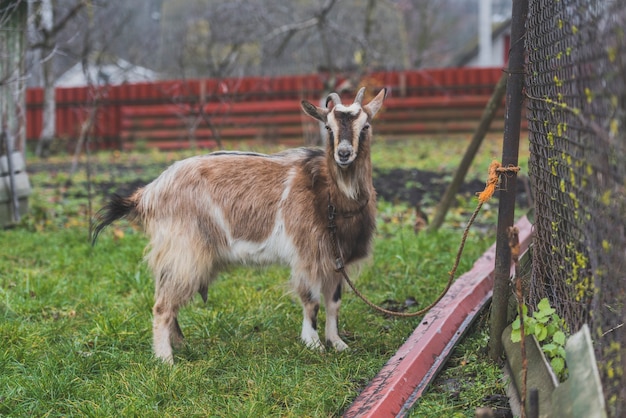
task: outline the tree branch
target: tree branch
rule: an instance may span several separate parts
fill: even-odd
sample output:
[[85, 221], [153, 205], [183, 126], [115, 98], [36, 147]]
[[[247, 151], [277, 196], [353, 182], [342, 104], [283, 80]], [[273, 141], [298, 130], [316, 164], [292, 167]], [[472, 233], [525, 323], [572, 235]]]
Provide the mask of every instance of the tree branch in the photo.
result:
[[42, 41], [30, 45], [31, 49], [45, 48], [49, 47], [50, 40], [55, 38], [58, 33], [64, 28], [68, 21], [75, 17], [78, 13], [85, 5], [85, 1], [83, 0], [74, 5], [74, 7], [49, 30], [43, 29], [40, 30], [44, 38]]
[[276, 57], [281, 55], [284, 50], [295, 34], [301, 31], [317, 26], [323, 26], [327, 16], [335, 4], [337, 0], [327, 0], [319, 12], [313, 17], [294, 23], [286, 24], [275, 29], [264, 37], [264, 41], [267, 41], [286, 33], [287, 35], [282, 41], [274, 54]]

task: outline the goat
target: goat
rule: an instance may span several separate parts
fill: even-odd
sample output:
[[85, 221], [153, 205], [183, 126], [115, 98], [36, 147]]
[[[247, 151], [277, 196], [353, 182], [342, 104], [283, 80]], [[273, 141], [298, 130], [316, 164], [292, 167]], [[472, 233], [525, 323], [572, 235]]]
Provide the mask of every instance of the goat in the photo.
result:
[[[322, 295], [326, 310], [325, 336], [327, 344], [339, 351], [349, 348], [340, 338], [337, 324], [342, 292], [342, 277], [336, 270], [337, 250], [347, 266], [367, 258], [371, 252], [372, 235], [375, 229], [376, 195], [373, 187], [370, 148], [372, 135], [370, 123], [383, 104], [386, 93], [384, 88], [368, 104], [362, 105], [363, 87], [351, 105], [343, 105], [337, 93], [329, 94], [324, 109], [303, 100], [300, 105], [306, 114], [325, 124], [328, 134], [325, 149], [297, 148], [270, 155], [246, 152], [216, 152], [175, 162], [151, 183], [127, 196], [113, 195], [97, 214], [93, 237], [94, 244], [101, 230], [116, 220], [124, 218], [140, 223], [150, 239], [146, 260], [155, 278], [155, 303], [153, 309], [153, 347], [156, 357], [173, 364], [172, 346], [180, 346], [184, 338], [176, 317], [180, 309], [198, 291], [206, 304], [208, 287], [220, 270], [235, 264], [263, 265], [276, 263], [290, 266], [292, 286], [301, 299], [304, 315], [301, 338], [308, 347], [323, 349], [317, 330], [317, 317]], [[331, 204], [335, 212], [335, 232], [331, 235], [328, 225]]]

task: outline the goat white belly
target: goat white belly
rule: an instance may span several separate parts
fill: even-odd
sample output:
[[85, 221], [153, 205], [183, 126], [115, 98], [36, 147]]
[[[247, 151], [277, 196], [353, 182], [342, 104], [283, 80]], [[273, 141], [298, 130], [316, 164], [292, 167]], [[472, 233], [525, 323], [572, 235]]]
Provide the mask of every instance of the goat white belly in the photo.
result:
[[296, 249], [290, 237], [286, 234], [284, 224], [280, 213], [278, 213], [274, 227], [270, 235], [264, 240], [260, 242], [255, 242], [244, 240], [232, 240], [231, 243], [228, 258], [231, 263], [244, 264], [256, 264], [260, 265], [277, 264], [291, 265], [294, 259], [298, 255]]

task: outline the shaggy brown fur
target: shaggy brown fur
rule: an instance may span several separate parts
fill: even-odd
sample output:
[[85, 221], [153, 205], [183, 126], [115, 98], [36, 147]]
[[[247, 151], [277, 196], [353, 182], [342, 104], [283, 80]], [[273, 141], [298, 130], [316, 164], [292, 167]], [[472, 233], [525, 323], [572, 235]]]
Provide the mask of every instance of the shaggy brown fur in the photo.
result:
[[361, 105], [363, 94], [362, 88], [352, 105], [344, 106], [335, 93], [328, 97], [335, 103], [332, 109], [317, 107], [303, 100], [302, 107], [306, 113], [324, 123], [329, 133], [326, 150], [296, 149], [270, 155], [252, 153], [220, 152], [191, 158], [175, 163], [151, 183], [127, 197], [113, 196], [99, 213], [94, 238], [109, 224], [124, 216], [143, 225], [150, 241], [146, 259], [155, 277], [155, 297], [153, 331], [155, 355], [167, 362], [173, 362], [172, 344], [181, 344], [183, 337], [176, 318], [180, 308], [198, 291], [206, 302], [208, 286], [221, 269], [233, 264], [257, 265], [279, 263], [291, 267], [293, 286], [301, 298], [304, 315], [301, 338], [309, 347], [322, 348], [317, 331], [317, 316], [322, 295], [326, 306], [326, 341], [338, 350], [348, 348], [338, 335], [337, 320], [341, 297], [342, 278], [335, 270], [334, 253], [328, 228], [329, 202], [336, 208], [337, 241], [346, 266], [369, 256], [375, 223], [376, 198], [373, 186], [370, 153], [371, 131], [370, 122], [381, 106], [385, 96], [384, 89], [369, 104]]

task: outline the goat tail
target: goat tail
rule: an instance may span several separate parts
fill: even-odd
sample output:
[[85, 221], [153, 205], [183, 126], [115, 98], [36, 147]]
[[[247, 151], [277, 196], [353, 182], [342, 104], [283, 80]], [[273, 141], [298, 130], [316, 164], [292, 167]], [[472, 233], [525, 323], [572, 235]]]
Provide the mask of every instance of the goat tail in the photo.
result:
[[109, 200], [97, 213], [95, 217], [96, 218], [92, 228], [92, 245], [95, 245], [98, 236], [102, 230], [115, 221], [127, 217], [131, 218], [136, 216], [140, 193], [135, 193], [129, 196], [122, 196], [118, 194], [113, 194]]

